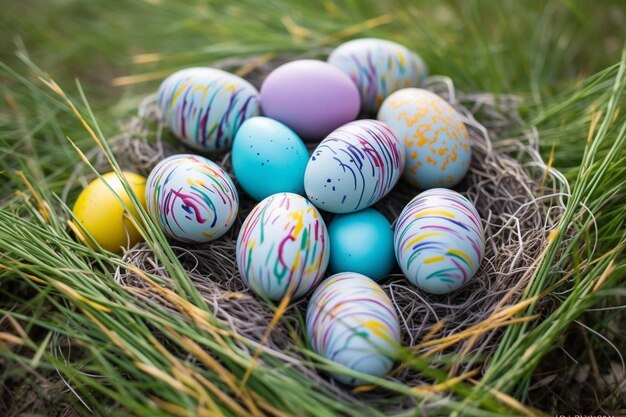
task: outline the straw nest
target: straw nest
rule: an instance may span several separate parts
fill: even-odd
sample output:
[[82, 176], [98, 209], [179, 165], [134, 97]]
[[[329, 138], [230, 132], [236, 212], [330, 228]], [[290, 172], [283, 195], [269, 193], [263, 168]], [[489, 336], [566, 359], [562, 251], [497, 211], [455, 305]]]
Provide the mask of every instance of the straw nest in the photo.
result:
[[[470, 94], [455, 91], [452, 81], [445, 77], [430, 77], [424, 87], [447, 99], [465, 118], [473, 149], [471, 168], [463, 182], [454, 188], [473, 202], [482, 218], [486, 237], [486, 251], [480, 270], [468, 285], [448, 295], [436, 296], [422, 292], [408, 282], [397, 268], [381, 284], [399, 313], [404, 344], [417, 352], [427, 354], [432, 363], [455, 354], [455, 363], [448, 369], [451, 377], [482, 367], [484, 360], [497, 346], [502, 330], [498, 324], [510, 317], [506, 308], [520, 303], [535, 265], [564, 209], [560, 196], [567, 186], [565, 179], [555, 170], [546, 165], [539, 154], [537, 133], [525, 125], [518, 112], [519, 98], [510, 95]], [[263, 344], [265, 352], [297, 368], [345, 401], [367, 402], [392, 412], [413, 405], [409, 399], [391, 401], [382, 388], [359, 395], [312, 369], [310, 359], [305, 358], [294, 342], [294, 331], [303, 339], [302, 319], [306, 309], [308, 296], [291, 305], [267, 338], [263, 337], [274, 315], [273, 310], [250, 291], [241, 280], [235, 259], [236, 239], [242, 222], [256, 204], [241, 191], [239, 216], [230, 232], [215, 242], [191, 246], [171, 241], [172, 247], [202, 296], [217, 318], [233, 332]], [[159, 122], [159, 112], [151, 96], [140, 105], [138, 115], [121, 124], [121, 133], [109, 142], [122, 168], [147, 175], [160, 160], [172, 154], [190, 152], [173, 140]], [[178, 314], [178, 310], [127, 269], [118, 269], [115, 279], [147, 303], [158, 303]], [[401, 181], [392, 192], [375, 206], [393, 223], [404, 207], [419, 191]], [[166, 283], [172, 281], [146, 244], [140, 244], [124, 253], [124, 261], [163, 278]], [[244, 77], [258, 87], [267, 73], [280, 62], [275, 61], [253, 65], [240, 59], [221, 62], [221, 67], [253, 69]], [[413, 368], [399, 366], [388, 378], [410, 386], [431, 382]], [[89, 155], [95, 166], [103, 172], [109, 170], [105, 157], [95, 148]], [[82, 166], [77, 168], [67, 190], [88, 179]], [[231, 175], [230, 154], [216, 159]]]

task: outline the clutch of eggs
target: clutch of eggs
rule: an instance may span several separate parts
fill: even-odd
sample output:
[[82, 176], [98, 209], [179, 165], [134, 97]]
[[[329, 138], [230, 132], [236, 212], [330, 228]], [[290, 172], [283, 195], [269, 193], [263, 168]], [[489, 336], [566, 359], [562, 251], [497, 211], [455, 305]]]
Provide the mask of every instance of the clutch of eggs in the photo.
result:
[[[320, 284], [313, 294], [309, 302], [306, 318], [307, 338], [312, 350], [327, 359], [352, 370], [379, 377], [387, 374], [391, 369], [401, 343], [399, 319], [392, 303], [380, 286], [368, 277], [357, 273], [347, 272], [333, 275]], [[330, 374], [340, 382], [350, 385], [362, 385], [366, 381], [340, 372], [334, 372]]]
[[484, 254], [484, 234], [480, 216], [471, 202], [459, 193], [448, 189], [439, 188], [426, 191], [421, 193], [411, 200], [401, 213], [395, 225], [394, 246], [397, 260], [403, 273], [413, 284], [427, 292], [434, 294], [443, 294], [456, 290], [470, 281], [477, 271]]
[[203, 243], [217, 239], [229, 230], [236, 218], [239, 206], [239, 198], [232, 180], [222, 168], [208, 159], [200, 156], [188, 154], [181, 154], [168, 157], [155, 166], [148, 178], [146, 192], [146, 201], [148, 210], [167, 236], [180, 241], [192, 243]]
[[304, 178], [304, 187], [309, 200], [319, 208], [334, 213], [346, 213], [358, 211], [373, 205], [386, 195], [398, 182], [405, 165], [405, 149], [402, 143], [390, 128], [384, 123], [374, 120], [358, 120], [344, 125], [330, 133], [314, 150], [307, 165]]
[[406, 164], [404, 176], [409, 183], [422, 189], [441, 187], [452, 187], [464, 177], [469, 168], [471, 159], [471, 150], [468, 133], [463, 123], [462, 117], [452, 106], [439, 96], [426, 90], [414, 88], [400, 89], [389, 96], [383, 103], [378, 114], [378, 119], [388, 124], [404, 144], [406, 151]]
[[164, 122], [176, 137], [189, 146], [202, 151], [228, 151], [239, 127], [248, 118], [259, 114], [259, 93], [250, 83], [235, 75], [213, 68], [196, 67], [175, 72], [164, 80], [158, 90], [158, 102]]
[[279, 300], [287, 294], [293, 298], [300, 297], [316, 286], [322, 277], [327, 267], [329, 259], [329, 239], [326, 226], [318, 210], [302, 196], [291, 193], [279, 193], [267, 197], [254, 207], [243, 223], [237, 240], [236, 253], [237, 264], [243, 280], [255, 293], [271, 300]]
[[387, 96], [397, 90], [409, 87], [417, 87], [427, 74], [427, 68], [423, 61], [418, 55], [399, 44], [388, 40], [372, 38], [365, 38], [348, 41], [342, 44], [333, 51], [328, 58], [328, 63], [338, 68], [349, 76], [358, 87], [361, 99], [361, 109], [368, 114], [375, 114], [379, 107]]

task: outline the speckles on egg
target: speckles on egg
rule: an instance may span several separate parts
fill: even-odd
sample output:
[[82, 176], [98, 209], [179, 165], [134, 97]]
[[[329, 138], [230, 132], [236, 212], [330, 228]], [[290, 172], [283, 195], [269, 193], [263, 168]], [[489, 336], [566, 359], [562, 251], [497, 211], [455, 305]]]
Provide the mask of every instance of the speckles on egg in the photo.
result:
[[462, 116], [448, 103], [444, 99], [433, 93], [422, 89], [409, 88], [397, 91], [388, 97], [380, 108], [378, 119], [388, 124], [403, 142], [406, 149], [406, 165], [404, 177], [410, 184], [423, 189], [438, 187], [452, 187], [463, 179], [469, 168], [471, 160], [471, 148], [468, 133], [463, 123]]
[[305, 190], [308, 197], [317, 207], [335, 213], [346, 213], [361, 210], [374, 204], [387, 194], [396, 184], [404, 167], [405, 158], [403, 145], [386, 124], [375, 120], [359, 120], [347, 124], [335, 130], [319, 144], [313, 153], [306, 168], [304, 179]]
[[235, 138], [232, 153], [232, 163], [236, 178], [243, 189], [256, 200], [261, 200], [270, 195], [281, 192], [304, 193], [303, 177], [308, 159], [308, 153], [306, 147], [295, 132], [280, 122], [266, 117], [253, 117], [246, 121], [241, 127]]

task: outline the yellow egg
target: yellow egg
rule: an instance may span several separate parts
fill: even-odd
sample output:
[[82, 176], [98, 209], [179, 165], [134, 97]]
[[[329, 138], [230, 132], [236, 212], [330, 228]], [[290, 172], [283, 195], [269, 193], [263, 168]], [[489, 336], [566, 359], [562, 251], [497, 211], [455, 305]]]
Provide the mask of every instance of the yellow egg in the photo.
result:
[[[95, 241], [106, 250], [119, 253], [123, 247], [131, 247], [141, 240], [141, 236], [128, 217], [128, 214], [115, 196], [107, 186], [107, 183], [134, 215], [136, 210], [132, 203], [121, 182], [114, 172], [110, 172], [91, 182], [82, 192], [77, 199], [73, 208], [73, 213], [76, 219], [85, 230], [89, 232]], [[130, 172], [122, 172], [125, 178], [141, 203], [145, 208], [145, 193], [146, 177]], [[93, 246], [90, 238], [84, 238], [86, 242]], [[78, 226], [76, 230], [82, 230]]]

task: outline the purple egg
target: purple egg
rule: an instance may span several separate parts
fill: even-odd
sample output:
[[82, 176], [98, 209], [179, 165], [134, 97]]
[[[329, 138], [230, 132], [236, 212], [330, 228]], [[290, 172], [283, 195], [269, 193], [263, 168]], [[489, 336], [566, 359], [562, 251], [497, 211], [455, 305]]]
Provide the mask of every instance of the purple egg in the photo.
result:
[[265, 80], [261, 88], [261, 103], [263, 114], [281, 122], [293, 129], [302, 139], [311, 141], [320, 140], [337, 128], [357, 118], [360, 107], [360, 96], [357, 87], [347, 75], [340, 70], [325, 62], [316, 60], [296, 60], [283, 65], [271, 72]]

